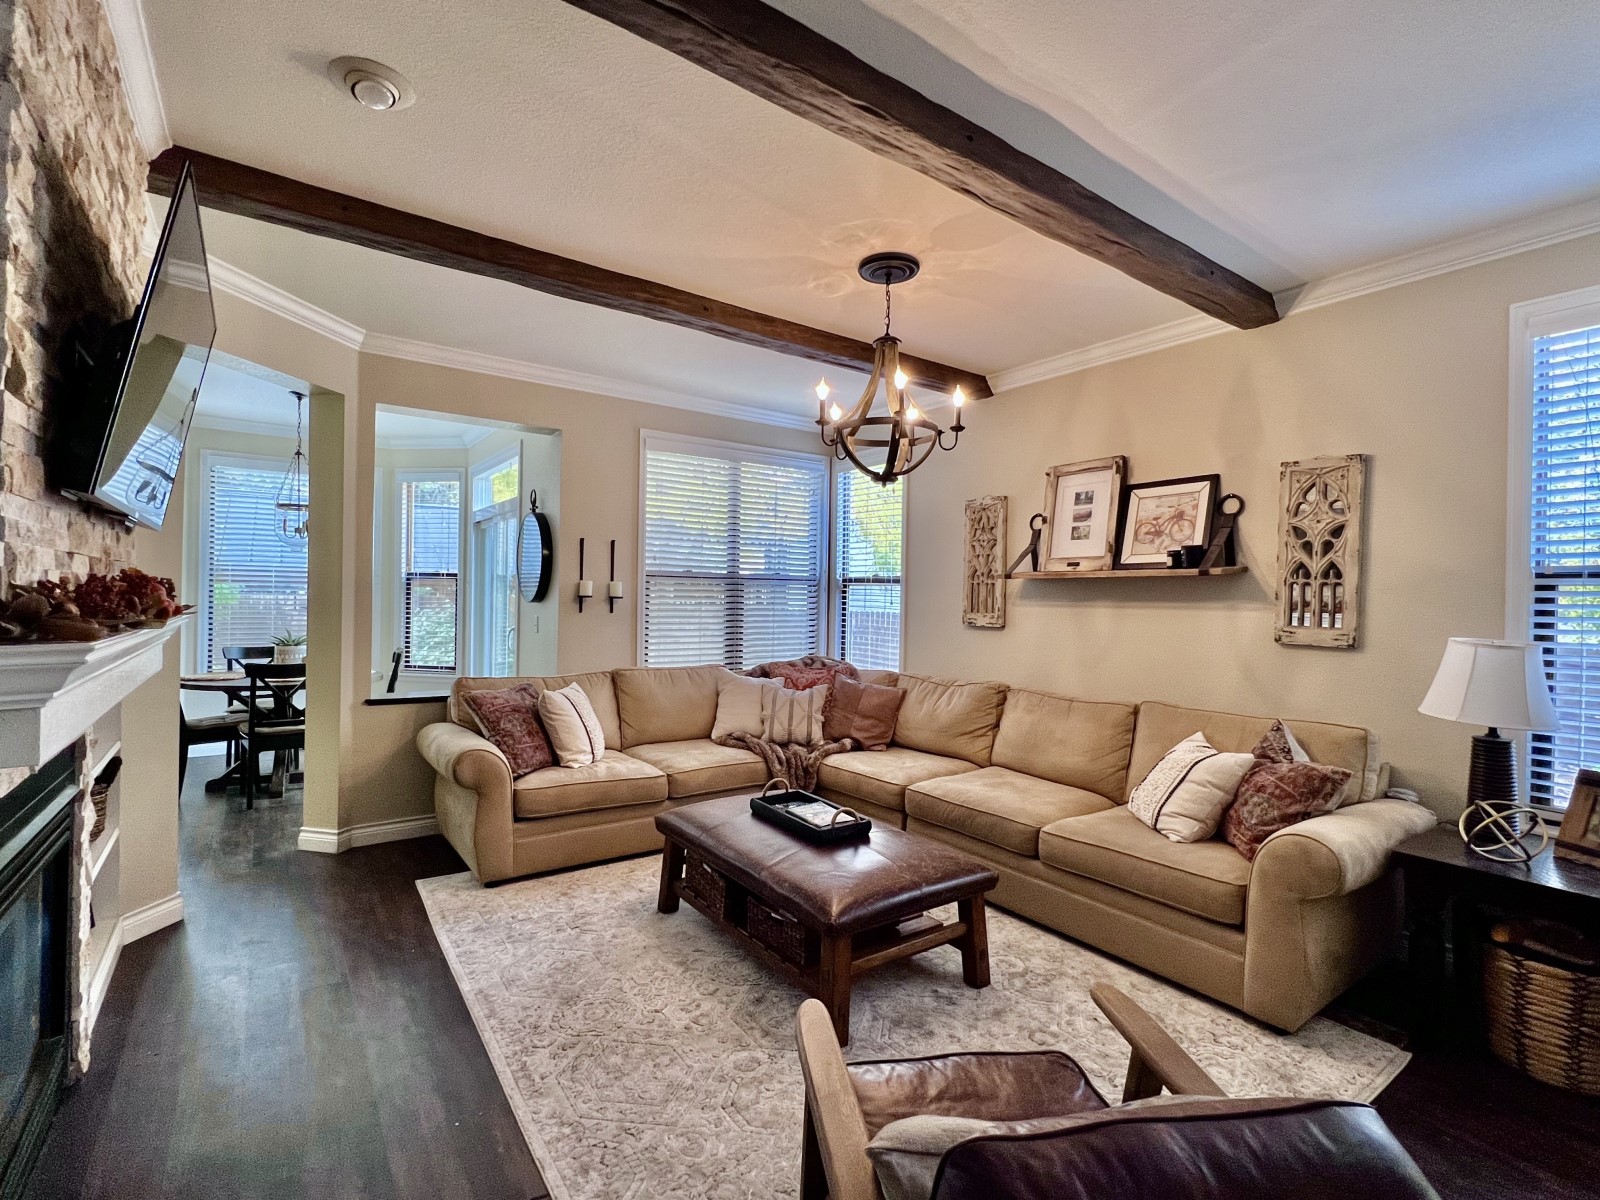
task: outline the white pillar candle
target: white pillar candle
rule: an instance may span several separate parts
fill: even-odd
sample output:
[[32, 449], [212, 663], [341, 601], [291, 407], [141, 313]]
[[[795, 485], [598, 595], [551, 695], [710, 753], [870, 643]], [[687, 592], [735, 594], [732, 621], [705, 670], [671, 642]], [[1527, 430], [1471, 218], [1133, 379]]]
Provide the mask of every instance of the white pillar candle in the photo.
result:
[[622, 585], [620, 581], [613, 580], [608, 582], [607, 589], [607, 596], [613, 599], [622, 598], [623, 594]]
[[594, 583], [590, 580], [579, 580], [577, 584], [577, 596], [580, 598], [588, 598], [594, 596]]

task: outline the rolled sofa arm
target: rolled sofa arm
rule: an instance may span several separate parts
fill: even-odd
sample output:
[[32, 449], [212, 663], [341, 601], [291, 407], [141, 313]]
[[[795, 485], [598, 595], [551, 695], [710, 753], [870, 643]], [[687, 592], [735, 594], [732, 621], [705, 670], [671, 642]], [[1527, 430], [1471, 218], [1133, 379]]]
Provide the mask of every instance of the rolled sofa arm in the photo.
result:
[[481, 784], [496, 782], [502, 772], [508, 788], [511, 780], [509, 763], [502, 751], [487, 739], [452, 722], [436, 722], [426, 726], [418, 732], [416, 740], [419, 751], [440, 776], [477, 791]]
[[1297, 823], [1272, 835], [1263, 844], [1252, 866], [1251, 889], [1263, 883], [1305, 900], [1347, 895], [1380, 878], [1387, 866], [1390, 853], [1403, 841], [1436, 825], [1437, 817], [1422, 805], [1399, 799], [1378, 799], [1344, 807], [1328, 814]]
[[512, 877], [512, 843], [513, 835], [512, 776], [506, 756], [488, 739], [448, 721], [429, 724], [417, 733], [417, 749], [437, 773], [434, 795], [440, 830], [483, 883]]

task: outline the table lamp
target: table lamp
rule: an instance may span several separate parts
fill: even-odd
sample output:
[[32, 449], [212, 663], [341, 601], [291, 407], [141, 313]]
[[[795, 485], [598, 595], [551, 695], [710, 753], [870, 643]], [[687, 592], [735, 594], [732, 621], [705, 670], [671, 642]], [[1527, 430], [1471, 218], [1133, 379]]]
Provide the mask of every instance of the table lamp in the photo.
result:
[[1531, 858], [1517, 837], [1521, 831], [1516, 819], [1524, 811], [1518, 802], [1514, 743], [1499, 730], [1543, 730], [1557, 728], [1560, 722], [1549, 695], [1537, 644], [1465, 638], [1450, 638], [1434, 680], [1418, 709], [1422, 714], [1488, 728], [1473, 738], [1468, 787], [1468, 808], [1460, 827], [1470, 847], [1484, 852], [1470, 832], [1482, 830], [1504, 843], [1508, 834], [1517, 849], [1505, 844], [1495, 847], [1515, 859]]

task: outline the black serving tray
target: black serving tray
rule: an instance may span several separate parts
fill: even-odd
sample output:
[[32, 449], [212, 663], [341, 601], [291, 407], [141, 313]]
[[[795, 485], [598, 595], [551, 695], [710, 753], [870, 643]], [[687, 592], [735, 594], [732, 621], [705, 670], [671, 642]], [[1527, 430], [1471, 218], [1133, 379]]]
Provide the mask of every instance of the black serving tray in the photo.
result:
[[[831, 845], [864, 839], [871, 833], [872, 823], [869, 819], [823, 798], [804, 791], [787, 790], [764, 793], [750, 799], [751, 812], [754, 816], [815, 845]], [[825, 828], [818, 828], [790, 814], [787, 810], [793, 806], [821, 803], [837, 811], [852, 814]]]

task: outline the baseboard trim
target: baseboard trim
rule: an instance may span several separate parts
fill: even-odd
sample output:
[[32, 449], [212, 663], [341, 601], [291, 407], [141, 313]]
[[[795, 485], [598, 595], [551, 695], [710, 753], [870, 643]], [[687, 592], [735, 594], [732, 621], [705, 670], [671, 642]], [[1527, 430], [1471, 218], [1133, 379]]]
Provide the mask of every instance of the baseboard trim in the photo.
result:
[[123, 915], [119, 922], [122, 927], [122, 940], [124, 944], [135, 941], [168, 926], [184, 920], [184, 903], [181, 893], [175, 892], [169, 896]]
[[298, 835], [298, 849], [309, 852], [335, 854], [354, 848], [439, 834], [438, 819], [434, 814], [365, 823], [339, 829], [303, 826]]
[[175, 893], [119, 917], [114, 926], [106, 951], [102, 956], [89, 983], [86, 996], [87, 1024], [91, 1034], [107, 994], [123, 948], [128, 944], [184, 919], [184, 906], [181, 893]]

